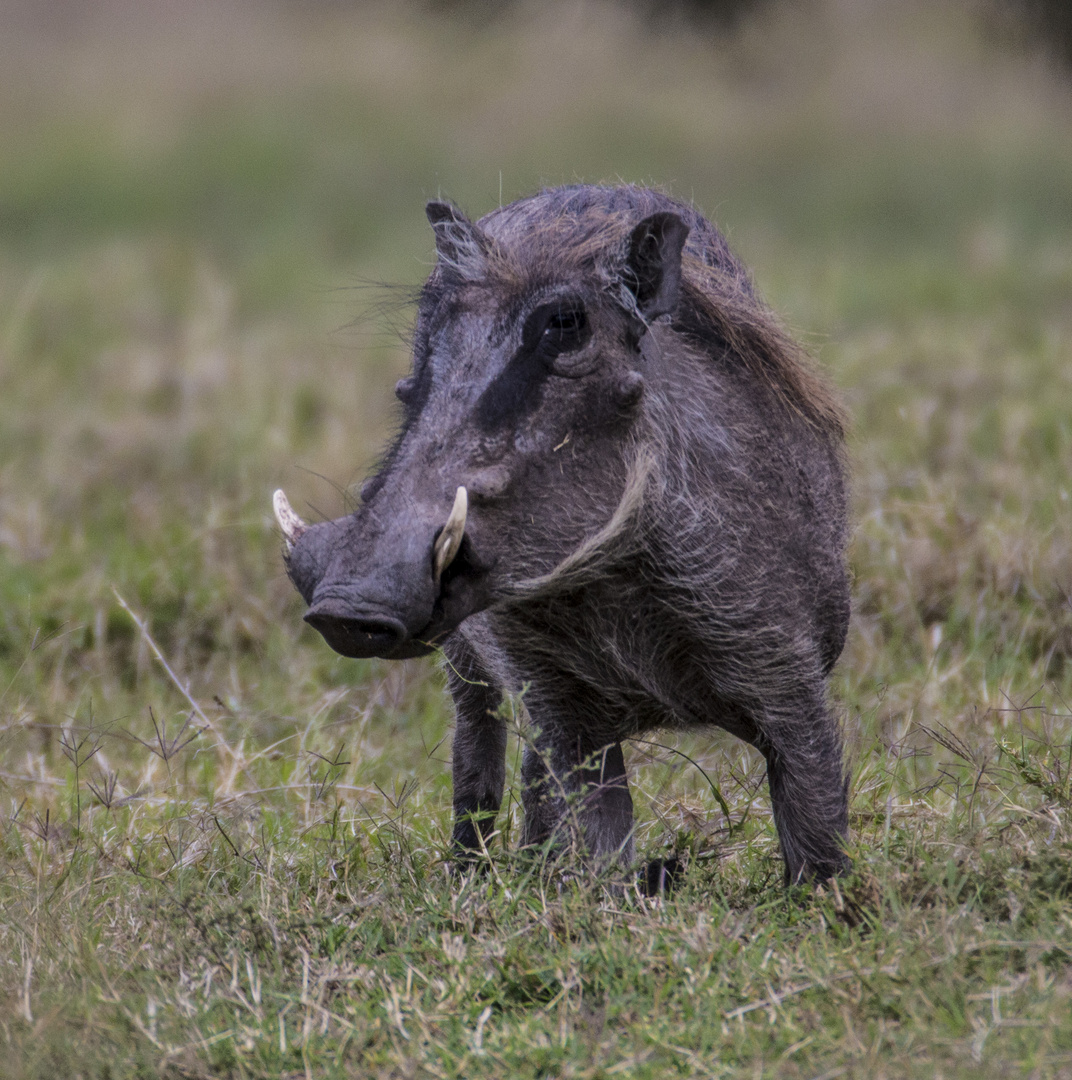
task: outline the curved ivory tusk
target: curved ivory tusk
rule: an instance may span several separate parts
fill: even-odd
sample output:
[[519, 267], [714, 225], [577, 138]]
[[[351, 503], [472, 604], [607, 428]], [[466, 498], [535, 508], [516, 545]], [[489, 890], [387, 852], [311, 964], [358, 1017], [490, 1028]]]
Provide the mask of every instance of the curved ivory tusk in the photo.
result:
[[283, 533], [288, 554], [304, 533], [308, 529], [308, 525], [294, 512], [283, 490], [279, 489], [274, 492], [273, 499], [273, 507], [276, 519]]
[[464, 535], [467, 515], [467, 489], [461, 485], [457, 490], [453, 506], [446, 523], [435, 543], [433, 563], [436, 581], [457, 555]]

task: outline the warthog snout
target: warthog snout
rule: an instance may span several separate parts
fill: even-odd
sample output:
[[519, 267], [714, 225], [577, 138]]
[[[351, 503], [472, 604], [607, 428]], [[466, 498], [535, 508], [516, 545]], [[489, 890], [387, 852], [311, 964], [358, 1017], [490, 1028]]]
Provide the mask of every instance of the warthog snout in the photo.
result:
[[[449, 573], [464, 545], [468, 506], [466, 487], [458, 487], [446, 521], [436, 526], [418, 514], [387, 518], [362, 511], [350, 517], [310, 526], [293, 511], [283, 491], [277, 491], [272, 502], [283, 534], [291, 576], [310, 607], [304, 618], [338, 652], [351, 658], [400, 658], [424, 654], [458, 621], [451, 618], [456, 589], [452, 583], [458, 575]], [[469, 576], [474, 576], [475, 559], [460, 560]]]
[[335, 596], [330, 596], [317, 601], [304, 616], [304, 621], [320, 632], [330, 646], [340, 654], [355, 658], [379, 656], [386, 657], [394, 655], [409, 635], [407, 628], [400, 620], [386, 613], [364, 613], [357, 610], [351, 602]]

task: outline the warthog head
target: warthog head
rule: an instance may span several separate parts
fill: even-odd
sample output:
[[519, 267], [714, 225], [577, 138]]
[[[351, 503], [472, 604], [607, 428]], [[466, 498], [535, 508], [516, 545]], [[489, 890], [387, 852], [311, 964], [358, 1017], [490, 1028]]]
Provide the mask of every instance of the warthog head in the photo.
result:
[[632, 430], [650, 379], [658, 377], [659, 357], [647, 331], [655, 320], [674, 311], [681, 287], [682, 251], [691, 226], [707, 226], [701, 217], [687, 223], [679, 213], [658, 209], [637, 221], [636, 211], [589, 215], [581, 193], [576, 207], [551, 218], [535, 198], [497, 211], [475, 224], [448, 203], [431, 202], [426, 212], [434, 230], [438, 261], [420, 296], [411, 372], [396, 385], [405, 420], [378, 473], [363, 485], [361, 507], [347, 518], [306, 526], [277, 491], [276, 514], [286, 540], [288, 572], [309, 606], [305, 619], [340, 653], [354, 657], [404, 658], [426, 653], [470, 615], [516, 593], [518, 584], [551, 572], [615, 517], [635, 463], [637, 442]]

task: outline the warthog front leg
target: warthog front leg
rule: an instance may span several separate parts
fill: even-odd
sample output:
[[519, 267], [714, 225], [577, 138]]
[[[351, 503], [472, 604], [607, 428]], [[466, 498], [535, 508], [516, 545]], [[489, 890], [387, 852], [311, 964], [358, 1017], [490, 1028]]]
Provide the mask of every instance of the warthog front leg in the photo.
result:
[[547, 743], [539, 737], [535, 743], [526, 746], [522, 766], [523, 789], [522, 800], [525, 811], [523, 842], [529, 845], [542, 843], [550, 837], [575, 838], [582, 843], [587, 853], [599, 860], [615, 857], [627, 865], [633, 858], [633, 804], [629, 793], [622, 747], [616, 741], [585, 754], [584, 744], [573, 739], [568, 747]]
[[493, 829], [503, 796], [507, 739], [507, 726], [499, 714], [503, 693], [480, 663], [476, 654], [460, 634], [455, 634], [444, 648], [448, 661], [448, 684], [456, 709], [456, 725], [453, 748], [453, 800], [454, 818], [453, 839], [456, 857], [464, 858], [482, 850]]

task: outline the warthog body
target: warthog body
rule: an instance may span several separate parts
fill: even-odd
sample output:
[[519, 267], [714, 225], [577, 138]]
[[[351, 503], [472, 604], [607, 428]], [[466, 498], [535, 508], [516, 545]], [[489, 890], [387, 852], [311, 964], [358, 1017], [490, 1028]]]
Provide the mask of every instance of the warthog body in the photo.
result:
[[632, 857], [632, 809], [620, 743], [656, 727], [722, 727], [763, 752], [788, 881], [830, 876], [846, 866], [847, 811], [839, 729], [826, 702], [826, 679], [843, 646], [849, 616], [841, 412], [822, 380], [760, 302], [720, 233], [693, 209], [647, 188], [577, 186], [549, 190], [494, 211], [475, 224], [447, 204], [429, 203], [439, 259], [419, 299], [412, 374], [398, 383], [405, 423], [353, 516], [308, 527], [280, 502], [291, 579], [311, 607], [305, 619], [346, 656], [408, 657], [442, 646], [457, 714], [453, 756], [455, 843], [461, 852], [477, 849], [493, 827], [504, 789], [506, 729], [498, 710], [503, 693], [524, 688], [530, 735], [523, 759], [525, 842], [537, 843], [576, 823], [591, 855]]

